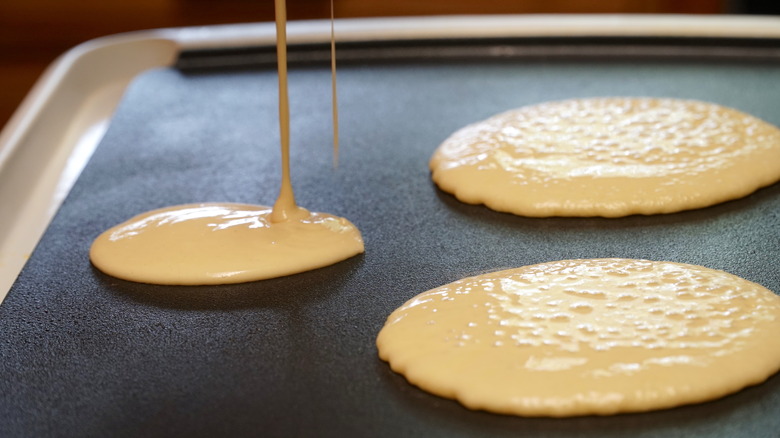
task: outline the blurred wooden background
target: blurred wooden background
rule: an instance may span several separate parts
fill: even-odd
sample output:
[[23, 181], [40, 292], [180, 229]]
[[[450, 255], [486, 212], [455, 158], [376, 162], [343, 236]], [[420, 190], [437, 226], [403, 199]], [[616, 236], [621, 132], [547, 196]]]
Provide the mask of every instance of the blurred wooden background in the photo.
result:
[[[268, 21], [273, 20], [273, 0], [81, 0], [77, 1], [55, 0], [0, 0], [0, 127], [4, 126], [8, 119], [45, 68], [58, 56], [79, 43], [98, 37], [128, 31], [156, 28]], [[669, 13], [714, 14], [731, 12], [733, 0], [480, 0], [335, 0], [336, 17], [352, 17], [451, 14], [562, 13]], [[289, 20], [327, 18], [329, 14], [329, 0], [287, 0]]]

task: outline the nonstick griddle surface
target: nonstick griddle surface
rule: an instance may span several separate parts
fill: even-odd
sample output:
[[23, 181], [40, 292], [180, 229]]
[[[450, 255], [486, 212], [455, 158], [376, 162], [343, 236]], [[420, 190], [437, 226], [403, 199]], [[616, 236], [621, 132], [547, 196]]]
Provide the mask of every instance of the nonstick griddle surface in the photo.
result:
[[[279, 162], [276, 74], [273, 65], [222, 68], [206, 54], [191, 68], [160, 69], [143, 74], [130, 87], [103, 140], [0, 309], [0, 436], [343, 436], [728, 437], [775, 437], [780, 429], [780, 377], [714, 402], [650, 413], [564, 419], [519, 418], [472, 411], [412, 387], [377, 358], [374, 340], [389, 313], [414, 295], [465, 276], [498, 269], [568, 258], [621, 257], [676, 261], [723, 269], [780, 292], [777, 262], [780, 251], [780, 185], [770, 186], [746, 198], [699, 210], [659, 216], [619, 218], [522, 218], [460, 203], [431, 184], [426, 163], [436, 147], [457, 128], [518, 106], [556, 99], [607, 95], [662, 96], [705, 100], [737, 108], [780, 125], [780, 64], [770, 56], [735, 56], [645, 56], [625, 44], [598, 46], [593, 56], [559, 42], [523, 52], [524, 41], [515, 41], [514, 52], [504, 42], [457, 54], [457, 45], [389, 44], [375, 46], [370, 60], [353, 55], [339, 65], [341, 153], [337, 169], [332, 166], [329, 65], [311, 61], [291, 65], [292, 174], [299, 205], [347, 217], [363, 231], [367, 253], [333, 266], [284, 278], [231, 286], [167, 287], [131, 283], [105, 276], [90, 265], [87, 249], [100, 232], [141, 212], [174, 204], [223, 201], [272, 205], [279, 188]], [[718, 44], [702, 44], [708, 52]]]

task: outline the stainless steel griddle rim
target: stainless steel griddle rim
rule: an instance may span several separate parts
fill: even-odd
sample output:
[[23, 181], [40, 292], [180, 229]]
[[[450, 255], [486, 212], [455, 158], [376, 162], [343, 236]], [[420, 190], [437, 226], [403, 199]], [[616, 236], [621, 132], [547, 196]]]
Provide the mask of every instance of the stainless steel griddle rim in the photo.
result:
[[[0, 134], [0, 280], [0, 303], [5, 296], [47, 226], [99, 142], [126, 87], [134, 77], [147, 70], [174, 65], [180, 54], [186, 51], [271, 46], [275, 43], [274, 23], [249, 23], [232, 25], [159, 29], [108, 36], [86, 42], [65, 53], [51, 65], [37, 82]], [[532, 37], [586, 37], [619, 36], [642, 37], [754, 38], [769, 39], [780, 38], [780, 17], [655, 15], [510, 15], [506, 16], [451, 16], [351, 19], [337, 20], [337, 41], [342, 42], [364, 42]], [[319, 44], [330, 40], [330, 23], [326, 20], [291, 22], [287, 25], [290, 45]]]

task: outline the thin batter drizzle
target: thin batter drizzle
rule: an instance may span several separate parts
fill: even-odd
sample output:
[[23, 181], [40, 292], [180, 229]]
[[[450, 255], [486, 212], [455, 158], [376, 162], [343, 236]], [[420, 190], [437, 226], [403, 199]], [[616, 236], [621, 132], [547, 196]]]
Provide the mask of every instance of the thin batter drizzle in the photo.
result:
[[339, 124], [338, 107], [337, 90], [336, 57], [335, 23], [335, 15], [334, 0], [330, 0], [331, 20], [331, 76], [332, 98], [333, 139], [334, 167], [338, 166], [339, 152]]
[[363, 242], [359, 230], [346, 219], [322, 213], [312, 213], [296, 204], [290, 176], [290, 134], [286, 38], [286, 9], [284, 0], [275, 0], [279, 83], [279, 111], [282, 176], [280, 191], [273, 208], [242, 204], [226, 203], [189, 204], [154, 210], [137, 216], [104, 232], [94, 241], [90, 251], [90, 258], [94, 266], [112, 276], [136, 282], [185, 285], [234, 283], [258, 280], [293, 274], [330, 265], [363, 252]]
[[306, 213], [297, 206], [291, 182], [290, 169], [290, 119], [287, 72], [286, 13], [286, 7], [285, 0], [275, 0], [276, 27], [277, 37], [276, 43], [277, 51], [277, 61], [279, 89], [279, 113], [282, 178], [279, 196], [276, 200], [271, 218], [273, 222], [282, 222], [303, 217]]

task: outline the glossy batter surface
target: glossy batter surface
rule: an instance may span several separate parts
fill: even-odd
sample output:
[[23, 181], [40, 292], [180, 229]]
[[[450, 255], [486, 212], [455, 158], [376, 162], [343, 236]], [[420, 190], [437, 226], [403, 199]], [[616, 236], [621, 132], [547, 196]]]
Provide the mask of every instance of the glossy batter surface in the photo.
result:
[[362, 238], [356, 227], [345, 219], [322, 213], [311, 213], [300, 208], [302, 217], [281, 222], [271, 222], [272, 208], [252, 205], [222, 203], [218, 204], [192, 204], [165, 208], [145, 213], [106, 231], [97, 238], [91, 247], [90, 258], [96, 267], [109, 275], [128, 280], [147, 283], [188, 285], [237, 283], [272, 278], [301, 272], [326, 266], [363, 252]]
[[658, 409], [714, 399], [765, 380], [780, 368], [780, 297], [761, 286], [724, 272], [693, 265], [625, 259], [591, 259], [558, 261], [470, 277], [423, 293], [410, 300], [390, 315], [376, 340], [380, 357], [411, 383], [438, 396], [456, 399], [468, 408], [526, 416], [550, 416], [601, 415]]
[[594, 216], [617, 217], [626, 215], [667, 213], [703, 207], [744, 196], [762, 187], [780, 180], [780, 129], [748, 114], [710, 103], [687, 100], [651, 98], [614, 98], [572, 99], [539, 104], [506, 112], [457, 131], [438, 148], [430, 162], [433, 180], [442, 189], [466, 203], [483, 204], [495, 210], [527, 216]]

